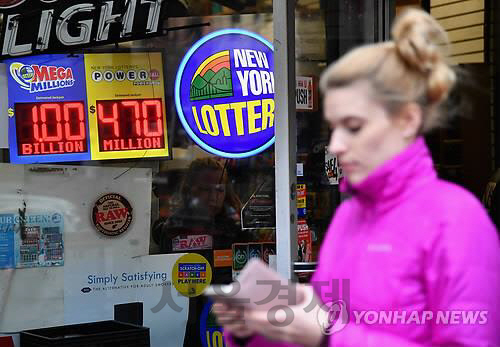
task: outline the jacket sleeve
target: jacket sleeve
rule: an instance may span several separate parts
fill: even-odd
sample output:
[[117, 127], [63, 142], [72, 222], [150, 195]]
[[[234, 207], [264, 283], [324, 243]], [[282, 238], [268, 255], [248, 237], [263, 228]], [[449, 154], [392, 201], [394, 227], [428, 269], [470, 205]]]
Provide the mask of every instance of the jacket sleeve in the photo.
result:
[[[500, 301], [500, 243], [496, 230], [484, 209], [475, 200], [473, 204], [467, 204], [468, 210], [456, 215], [441, 228], [441, 232], [434, 240], [429, 250], [426, 278], [429, 296], [429, 305], [433, 311], [464, 311], [460, 317], [460, 324], [447, 324], [434, 320], [432, 341], [434, 345], [449, 345], [482, 347], [491, 346], [500, 346], [500, 318], [498, 308]], [[477, 316], [479, 312], [479, 319], [474, 324], [470, 321], [466, 324], [466, 319], [463, 315], [471, 317]]]
[[[330, 336], [329, 346], [334, 347], [378, 346], [391, 347], [496, 347], [500, 346], [500, 322], [498, 310], [500, 302], [500, 243], [496, 230], [484, 210], [478, 204], [469, 206], [468, 211], [456, 215], [450, 221], [439, 226], [439, 232], [434, 236], [429, 235], [429, 240], [425, 250], [426, 258], [424, 281], [428, 300], [428, 310], [432, 312], [433, 318], [430, 322], [431, 344], [422, 344], [379, 330], [374, 326], [353, 324], [352, 318], [345, 328]], [[453, 311], [457, 311], [455, 319]], [[441, 319], [437, 316], [442, 312]]]

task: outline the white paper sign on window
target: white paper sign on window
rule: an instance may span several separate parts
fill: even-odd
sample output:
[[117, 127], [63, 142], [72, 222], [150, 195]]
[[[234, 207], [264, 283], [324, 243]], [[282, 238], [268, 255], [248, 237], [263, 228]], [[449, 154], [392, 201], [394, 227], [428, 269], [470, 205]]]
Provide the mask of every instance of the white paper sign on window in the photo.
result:
[[296, 76], [296, 109], [302, 111], [314, 111], [314, 98], [313, 77]]
[[342, 170], [339, 164], [337, 157], [333, 154], [329, 153], [326, 147], [325, 148], [325, 169], [327, 178], [330, 185], [335, 185], [339, 184], [339, 181], [343, 176]]

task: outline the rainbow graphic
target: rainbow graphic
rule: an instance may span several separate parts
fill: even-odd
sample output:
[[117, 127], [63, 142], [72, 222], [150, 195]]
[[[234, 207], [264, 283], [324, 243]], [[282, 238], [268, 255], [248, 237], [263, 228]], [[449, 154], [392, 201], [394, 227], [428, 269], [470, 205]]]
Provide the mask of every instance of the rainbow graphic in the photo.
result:
[[230, 64], [230, 54], [228, 49], [214, 54], [210, 56], [201, 63], [192, 78], [190, 90], [190, 100], [192, 101], [234, 96], [233, 94]]

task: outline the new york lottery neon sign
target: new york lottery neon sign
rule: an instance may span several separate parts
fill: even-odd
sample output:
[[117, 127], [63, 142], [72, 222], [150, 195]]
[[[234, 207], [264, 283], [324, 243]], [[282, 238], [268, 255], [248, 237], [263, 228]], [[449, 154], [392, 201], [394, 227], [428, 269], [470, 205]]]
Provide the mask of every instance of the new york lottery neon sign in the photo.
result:
[[245, 158], [259, 153], [270, 147], [274, 142], [274, 119], [275, 115], [274, 94], [273, 49], [271, 44], [263, 38], [251, 32], [235, 29], [228, 29], [215, 32], [205, 37], [192, 46], [182, 61], [178, 71], [175, 86], [175, 99], [177, 111], [182, 124], [189, 135], [198, 145], [210, 153], [229, 158]]

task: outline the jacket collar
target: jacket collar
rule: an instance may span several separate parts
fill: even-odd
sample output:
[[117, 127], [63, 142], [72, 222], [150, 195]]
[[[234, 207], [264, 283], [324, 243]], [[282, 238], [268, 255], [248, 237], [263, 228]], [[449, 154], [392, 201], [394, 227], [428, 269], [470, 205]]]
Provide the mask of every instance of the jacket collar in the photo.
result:
[[424, 184], [437, 178], [436, 172], [434, 169], [432, 159], [423, 137], [419, 137], [398, 154], [384, 163], [376, 169], [366, 178], [361, 182], [357, 184], [350, 184], [347, 179], [343, 179], [340, 184], [340, 191], [349, 193], [365, 207], [379, 211], [387, 209], [398, 203], [410, 193]]

